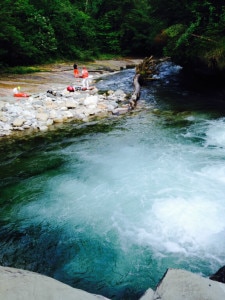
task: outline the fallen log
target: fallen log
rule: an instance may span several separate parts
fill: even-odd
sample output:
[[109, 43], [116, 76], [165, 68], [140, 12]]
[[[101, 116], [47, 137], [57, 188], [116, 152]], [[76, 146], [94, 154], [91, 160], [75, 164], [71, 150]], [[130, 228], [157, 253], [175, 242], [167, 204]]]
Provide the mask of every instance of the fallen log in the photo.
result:
[[157, 69], [159, 64], [165, 61], [169, 61], [171, 59], [168, 57], [158, 59], [153, 57], [154, 56], [150, 56], [150, 57], [143, 58], [145, 59], [136, 67], [136, 74], [140, 74], [141, 76], [140, 81], [143, 82], [150, 80], [155, 80], [157, 79], [152, 77], [158, 73], [158, 69]]
[[148, 57], [146, 57], [140, 64], [136, 66], [136, 74], [134, 77], [133, 81], [134, 87], [134, 91], [129, 102], [129, 109], [133, 109], [136, 107], [138, 99], [140, 98], [140, 94], [141, 86], [144, 82], [158, 80], [157, 78], [153, 77], [153, 76], [157, 74], [157, 68], [160, 63], [164, 61], [168, 61], [171, 59], [168, 57], [163, 58], [159, 59], [156, 59], [152, 56]]
[[136, 106], [137, 102], [140, 97], [140, 84], [139, 82], [140, 74], [136, 74], [134, 77], [133, 81], [134, 87], [134, 91], [129, 102], [129, 105], [130, 109], [134, 109]]

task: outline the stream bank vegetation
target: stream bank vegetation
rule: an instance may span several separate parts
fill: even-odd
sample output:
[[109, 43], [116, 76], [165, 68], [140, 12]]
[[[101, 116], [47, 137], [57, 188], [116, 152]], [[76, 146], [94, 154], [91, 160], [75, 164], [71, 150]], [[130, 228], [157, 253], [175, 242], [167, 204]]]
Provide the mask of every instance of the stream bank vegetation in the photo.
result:
[[53, 62], [57, 60], [75, 60], [86, 61], [99, 58], [103, 55], [108, 55], [142, 57], [153, 55], [157, 57], [170, 56], [172, 60], [187, 69], [201, 72], [205, 74], [224, 76], [225, 66], [225, 5], [223, 0], [204, 0], [200, 2], [196, 0], [169, 1], [163, 0], [144, 0], [138, 1], [132, 0], [118, 1], [94, 0], [90, 1], [76, 0], [52, 0], [48, 1], [42, 0], [4, 0], [1, 6], [0, 19], [1, 32], [0, 37], [0, 62], [1, 68], [8, 66], [25, 66]]

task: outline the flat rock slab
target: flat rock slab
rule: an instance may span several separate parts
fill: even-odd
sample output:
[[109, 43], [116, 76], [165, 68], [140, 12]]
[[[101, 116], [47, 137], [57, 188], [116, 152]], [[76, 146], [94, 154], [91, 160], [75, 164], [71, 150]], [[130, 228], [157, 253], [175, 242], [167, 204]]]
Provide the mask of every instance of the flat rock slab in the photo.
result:
[[91, 294], [81, 290], [73, 288], [69, 286], [51, 278], [28, 271], [12, 268], [4, 267], [0, 267], [0, 299], [9, 300], [101, 300], [108, 299], [102, 296]]
[[218, 282], [213, 281], [207, 278], [204, 278], [198, 275], [184, 270], [174, 269], [169, 269], [160, 283], [155, 292], [153, 298], [149, 298], [149, 300], [210, 300], [221, 300], [225, 299], [225, 284]]

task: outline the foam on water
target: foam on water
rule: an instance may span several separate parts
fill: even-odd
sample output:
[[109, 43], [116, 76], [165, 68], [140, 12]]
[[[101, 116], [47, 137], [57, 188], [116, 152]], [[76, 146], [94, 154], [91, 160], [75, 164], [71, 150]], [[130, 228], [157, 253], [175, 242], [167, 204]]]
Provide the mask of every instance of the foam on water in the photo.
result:
[[209, 122], [208, 127], [206, 133], [207, 138], [206, 141], [206, 146], [214, 146], [218, 147], [225, 148], [225, 119], [223, 118], [220, 119], [216, 121], [213, 121]]
[[[126, 131], [113, 131], [110, 135], [101, 134], [71, 145], [63, 149], [63, 154], [67, 159], [68, 163], [60, 170], [58, 175], [44, 181], [44, 194], [22, 208], [19, 215], [23, 218], [28, 219], [33, 223], [41, 224], [46, 219], [52, 229], [61, 227], [65, 236], [74, 239], [81, 232], [86, 233], [89, 237], [94, 236], [107, 241], [113, 247], [115, 243], [118, 248], [114, 249], [120, 258], [126, 253], [127, 261], [134, 259], [134, 247], [138, 247], [140, 252], [147, 248], [156, 258], [173, 256], [179, 258], [181, 264], [192, 257], [199, 257], [199, 260], [213, 258], [214, 263], [219, 262], [224, 258], [223, 250], [225, 246], [223, 239], [225, 226], [225, 208], [224, 203], [225, 185], [225, 164], [221, 155], [221, 148], [209, 148], [213, 136], [218, 133], [218, 126], [222, 132], [221, 120], [209, 122], [203, 121], [190, 127], [186, 136], [180, 133], [180, 140], [173, 130], [158, 131], [159, 127], [144, 120], [128, 121], [125, 125]], [[196, 135], [204, 137], [202, 145], [189, 142], [190, 134]], [[78, 262], [73, 260], [67, 263], [67, 268]]]
[[[225, 263], [224, 251], [225, 247], [225, 207], [224, 203], [225, 187], [225, 119], [208, 119], [206, 115], [191, 114], [186, 119], [188, 126], [165, 126], [164, 120], [154, 114], [144, 112], [126, 119], [106, 133], [96, 132], [73, 138], [66, 143], [58, 141], [59, 145], [46, 153], [50, 157], [59, 157], [62, 161], [57, 167], [26, 179], [10, 190], [10, 201], [15, 201], [6, 218], [11, 222], [12, 228], [25, 233], [20, 246], [23, 250], [23, 256], [18, 254], [17, 237], [15, 233], [15, 250], [10, 250], [10, 254], [15, 251], [16, 263], [22, 257], [25, 269], [33, 265], [34, 256], [40, 264], [34, 269], [59, 279], [74, 286], [110, 297], [116, 294], [116, 299], [122, 299], [121, 293], [127, 288], [131, 289], [129, 295], [142, 292], [150, 286], [154, 288], [167, 268], [178, 267], [208, 275]], [[32, 156], [32, 166], [41, 164], [41, 157], [37, 154]], [[31, 164], [29, 159], [24, 158], [24, 164]], [[7, 254], [7, 242], [5, 250]]]

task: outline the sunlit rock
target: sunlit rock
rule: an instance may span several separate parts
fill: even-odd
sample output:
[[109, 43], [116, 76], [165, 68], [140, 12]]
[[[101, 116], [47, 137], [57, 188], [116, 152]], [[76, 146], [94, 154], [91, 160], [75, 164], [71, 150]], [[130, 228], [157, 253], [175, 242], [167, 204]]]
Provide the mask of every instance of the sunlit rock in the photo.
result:
[[76, 289], [69, 286], [51, 278], [31, 272], [23, 270], [12, 268], [4, 267], [0, 267], [0, 299], [9, 300], [17, 299], [28, 300], [34, 299], [41, 300], [63, 300], [86, 300], [107, 299], [105, 297], [88, 293], [79, 289]]
[[174, 269], [169, 269], [166, 273], [156, 290], [153, 299], [168, 300], [179, 300], [183, 299], [188, 300], [195, 300], [199, 299], [204, 300], [220, 300], [225, 299], [225, 285], [221, 283], [213, 281], [207, 278], [204, 278], [198, 275], [184, 270]]
[[43, 121], [47, 121], [49, 116], [47, 113], [37, 113], [36, 116], [37, 120]]
[[87, 106], [89, 106], [96, 107], [98, 102], [98, 96], [96, 95], [91, 96], [87, 97], [84, 101], [84, 105]]
[[13, 121], [12, 125], [15, 127], [19, 127], [23, 125], [26, 121], [24, 118], [17, 118]]

